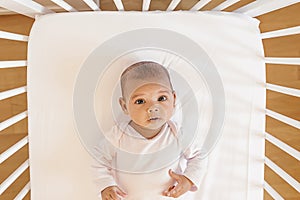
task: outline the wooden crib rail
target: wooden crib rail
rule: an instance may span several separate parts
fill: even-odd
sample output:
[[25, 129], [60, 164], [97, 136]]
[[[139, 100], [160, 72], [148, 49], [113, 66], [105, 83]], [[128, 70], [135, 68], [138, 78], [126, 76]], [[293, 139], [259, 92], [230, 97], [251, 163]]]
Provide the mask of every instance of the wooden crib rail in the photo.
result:
[[25, 111], [27, 106], [26, 99], [26, 94], [27, 90], [26, 85], [26, 66], [27, 66], [26, 55], [27, 43], [29, 38], [28, 36], [33, 20], [23, 16], [10, 15], [12, 16], [0, 16], [0, 102], [0, 185], [0, 199], [13, 199], [20, 200], [25, 198], [29, 199], [30, 193], [28, 151], [27, 111]]
[[124, 8], [122, 0], [113, 0], [115, 5], [116, 5], [118, 11], [124, 11]]
[[266, 83], [267, 95], [267, 105], [268, 109], [266, 109], [267, 123], [265, 136], [266, 140], [265, 163], [265, 181], [264, 188], [265, 190], [264, 199], [298, 199], [300, 196], [299, 191], [300, 183], [299, 165], [300, 137], [300, 124], [299, 120], [300, 112], [299, 104], [300, 92], [300, 81], [299, 77], [300, 67], [300, 57], [299, 53], [300, 45], [300, 27], [299, 14], [295, 14], [300, 7], [299, 3], [279, 10], [272, 11], [271, 13], [256, 17], [261, 21], [261, 28], [262, 36], [266, 57], [267, 85]]
[[[27, 17], [34, 18], [38, 15], [44, 15], [59, 12], [102, 11], [129, 11], [133, 10], [146, 12], [155, 10], [170, 11], [185, 10], [190, 11], [201, 11], [210, 10], [242, 13], [260, 20], [261, 35], [264, 45], [266, 55], [265, 59], [267, 75], [267, 82], [265, 86], [267, 91], [267, 101], [266, 116], [267, 126], [265, 134], [266, 148], [265, 157], [265, 176], [264, 187], [265, 191], [264, 200], [273, 199], [277, 200], [286, 199], [300, 199], [300, 175], [299, 171], [300, 147], [300, 108], [299, 104], [300, 92], [300, 18], [299, 13], [300, 5], [299, 0], [172, 0], [165, 1], [155, 0], [78, 0], [71, 1], [57, 0], [0, 0], [0, 41], [11, 41], [13, 46], [12, 51], [18, 46], [22, 55], [15, 55], [11, 52], [6, 53], [7, 58], [0, 55], [0, 73], [9, 70], [17, 71], [27, 67], [26, 52], [24, 46], [28, 41], [28, 36], [33, 20], [28, 22]], [[14, 137], [13, 141], [3, 146], [0, 139], [0, 158], [1, 170], [8, 166], [12, 169], [5, 171], [0, 171], [0, 199], [30, 199], [30, 192], [28, 152], [28, 141], [27, 130], [23, 130], [25, 126], [21, 128], [16, 128], [20, 122], [27, 118], [27, 110], [20, 110], [13, 112], [8, 112], [6, 117], [1, 116], [0, 125], [0, 138]], [[17, 98], [21, 95], [26, 95], [27, 89], [25, 84], [0, 87], [0, 107], [9, 103], [20, 102], [26, 105], [26, 98]], [[27, 16], [18, 21], [18, 26], [27, 31], [14, 31], [15, 24], [10, 24], [11, 19], [15, 18], [16, 13]], [[275, 53], [271, 50], [276, 44], [283, 44], [294, 48], [286, 49], [280, 45]], [[281, 108], [281, 101], [288, 102], [289, 109]], [[283, 79], [275, 74], [282, 74], [286, 76], [294, 75]], [[11, 18], [1, 15], [1, 13], [11, 14]], [[17, 129], [22, 129], [22, 134], [15, 134]], [[0, 49], [3, 53], [6, 46], [1, 46]], [[13, 159], [17, 160], [20, 162], [13, 162]], [[22, 179], [21, 183], [17, 181]]]
[[[35, 1], [27, 0], [0, 0], [0, 6], [7, 9], [33, 18], [37, 15], [49, 14], [61, 9], [66, 11], [73, 12], [79, 11], [75, 7], [66, 2], [62, 0], [51, 0], [54, 4], [58, 6], [51, 9]], [[171, 0], [168, 4], [166, 9], [158, 9], [163, 11], [182, 10], [189, 10], [193, 11], [202, 10], [210, 10], [219, 11], [224, 10], [239, 3], [244, 2], [243, 0], [227, 0], [223, 1], [211, 0], [202, 0], [198, 1], [190, 0], [189, 1], [185, 0]], [[244, 6], [242, 6], [234, 10], [234, 12], [238, 12], [246, 14], [250, 16], [254, 17], [295, 4], [300, 2], [297, 0], [284, 0], [286, 1], [278, 0], [261, 0], [257, 1], [252, 1]], [[113, 0], [114, 6], [108, 4], [103, 6], [101, 2], [105, 2], [105, 0], [102, 1], [84, 0], [83, 1], [92, 11], [109, 10], [115, 10], [114, 7], [116, 7], [118, 11], [134, 10], [147, 11], [151, 10], [151, 3], [154, 2], [153, 4], [157, 4], [159, 3], [154, 1], [148, 0], [143, 0], [140, 8], [139, 4], [135, 1], [125, 0]], [[77, 5], [77, 1], [73, 1], [72, 4]], [[123, 5], [128, 5], [128, 9], [127, 7]], [[186, 6], [187, 4], [193, 6]], [[155, 5], [154, 5], [154, 7], [160, 7]]]
[[9, 68], [20, 67], [25, 66], [27, 65], [27, 61], [25, 60], [17, 60], [15, 61], [0, 61], [0, 68]]
[[37, 15], [42, 14], [46, 14], [53, 13], [53, 11], [49, 9], [34, 1], [28, 0], [1, 0], [0, 2], [0, 6], [7, 9], [24, 15], [30, 17], [34, 18]]
[[59, 6], [65, 10], [71, 12], [77, 12], [77, 10], [71, 6], [71, 5], [64, 1], [60, 0], [51, 0], [51, 1]]
[[5, 39], [12, 40], [21, 41], [28, 42], [28, 36], [23, 35], [21, 34], [17, 34], [4, 31], [0, 31], [0, 38]]
[[294, 4], [299, 3], [299, 0], [284, 0], [286, 1], [276, 0], [271, 1], [267, 0], [258, 0], [260, 1], [255, 1], [240, 8], [234, 11], [243, 13], [252, 17], [256, 17], [262, 15], [266, 13], [272, 12], [272, 11], [280, 9]]
[[99, 5], [98, 5], [92, 0], [82, 0], [94, 11], [99, 11], [100, 10]]
[[5, 180], [1, 183], [0, 188], [0, 196], [11, 184], [12, 186], [12, 183], [18, 179], [27, 168], [28, 170], [29, 164], [29, 160], [26, 160], [23, 164], [18, 167], [17, 170], [16, 170]]

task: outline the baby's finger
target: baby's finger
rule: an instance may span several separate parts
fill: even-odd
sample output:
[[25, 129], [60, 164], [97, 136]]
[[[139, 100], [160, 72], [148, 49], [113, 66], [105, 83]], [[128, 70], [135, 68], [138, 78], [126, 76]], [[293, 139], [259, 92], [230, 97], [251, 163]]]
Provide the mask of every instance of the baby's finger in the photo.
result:
[[110, 194], [110, 199], [113, 200], [121, 200], [118, 196], [116, 192], [114, 192]]
[[175, 185], [173, 185], [169, 187], [167, 191], [169, 192], [170, 191], [175, 188]]
[[166, 189], [163, 193], [163, 195], [167, 196], [168, 192], [170, 192], [174, 187], [175, 189], [175, 185], [170, 186], [167, 190]]
[[166, 194], [166, 196], [171, 197], [177, 197], [180, 195], [178, 195], [182, 189], [181, 188], [180, 186], [176, 185], [176, 186], [169, 190]]
[[169, 193], [171, 195], [168, 195], [168, 196], [176, 198], [180, 196], [186, 192], [184, 191], [182, 186], [179, 184], [177, 186], [172, 189]]
[[119, 188], [116, 188], [116, 193], [122, 197], [124, 198], [128, 195], [126, 193]]

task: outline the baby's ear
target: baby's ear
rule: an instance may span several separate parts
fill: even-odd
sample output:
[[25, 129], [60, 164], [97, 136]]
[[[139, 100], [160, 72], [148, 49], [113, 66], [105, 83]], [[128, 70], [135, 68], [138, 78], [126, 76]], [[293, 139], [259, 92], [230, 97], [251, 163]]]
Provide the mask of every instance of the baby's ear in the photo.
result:
[[125, 100], [123, 97], [120, 97], [119, 99], [119, 103], [124, 113], [124, 114], [128, 115], [129, 114], [127, 108]]
[[172, 91], [172, 94], [174, 98], [174, 106], [173, 104], [174, 108], [176, 104], [176, 92], [174, 91]]

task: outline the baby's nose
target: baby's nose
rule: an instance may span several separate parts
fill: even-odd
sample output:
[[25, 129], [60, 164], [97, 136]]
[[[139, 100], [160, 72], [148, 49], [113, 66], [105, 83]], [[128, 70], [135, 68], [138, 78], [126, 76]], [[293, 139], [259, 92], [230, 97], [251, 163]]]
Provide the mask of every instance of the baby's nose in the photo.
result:
[[148, 113], [154, 113], [159, 111], [159, 107], [156, 105], [154, 105], [148, 108]]

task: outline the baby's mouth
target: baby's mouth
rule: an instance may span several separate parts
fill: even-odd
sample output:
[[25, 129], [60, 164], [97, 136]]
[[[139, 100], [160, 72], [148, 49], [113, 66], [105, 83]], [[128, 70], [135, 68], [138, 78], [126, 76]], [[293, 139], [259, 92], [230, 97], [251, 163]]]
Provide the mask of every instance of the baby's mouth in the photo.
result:
[[155, 121], [161, 119], [158, 117], [152, 117], [148, 119], [150, 120], [148, 121]]

